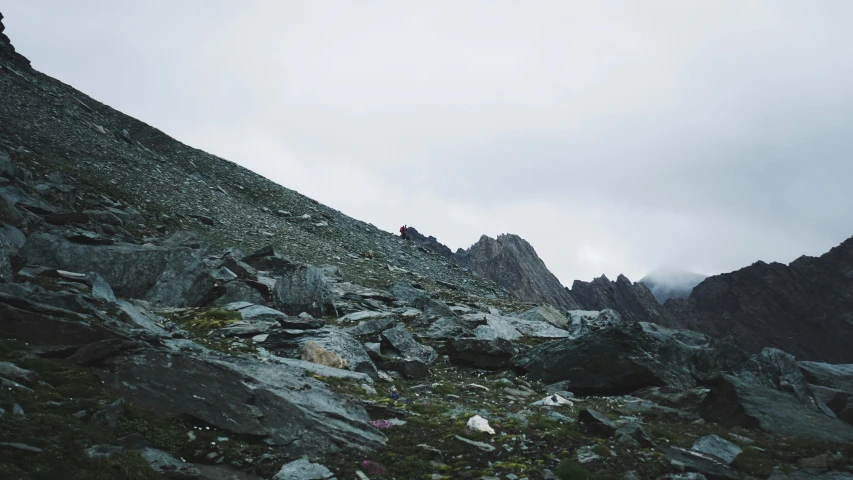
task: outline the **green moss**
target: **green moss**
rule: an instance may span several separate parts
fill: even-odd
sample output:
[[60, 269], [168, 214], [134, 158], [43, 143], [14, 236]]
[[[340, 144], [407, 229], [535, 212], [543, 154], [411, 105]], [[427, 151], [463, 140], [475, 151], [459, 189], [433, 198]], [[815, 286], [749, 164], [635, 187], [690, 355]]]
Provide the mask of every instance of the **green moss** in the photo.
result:
[[732, 464], [735, 469], [742, 473], [761, 478], [766, 478], [771, 474], [776, 463], [773, 459], [766, 456], [758, 449], [750, 447], [745, 447], [742, 452], [737, 457]]
[[562, 461], [558, 467], [554, 471], [554, 475], [561, 480], [570, 480], [589, 479], [591, 475], [590, 472], [585, 469], [575, 461], [567, 459]]

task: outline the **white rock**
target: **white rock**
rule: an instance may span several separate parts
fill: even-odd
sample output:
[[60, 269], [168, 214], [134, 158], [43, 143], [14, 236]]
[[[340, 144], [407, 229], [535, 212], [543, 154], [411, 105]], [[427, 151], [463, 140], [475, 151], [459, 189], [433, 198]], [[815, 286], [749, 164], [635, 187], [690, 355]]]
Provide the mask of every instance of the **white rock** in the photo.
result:
[[554, 394], [546, 397], [541, 401], [541, 405], [546, 406], [562, 406], [564, 405], [573, 406], [573, 403], [569, 400], [559, 395]]
[[467, 427], [472, 430], [477, 431], [485, 432], [491, 434], [495, 434], [495, 430], [489, 426], [488, 420], [478, 415], [475, 415], [469, 419], [467, 423]]

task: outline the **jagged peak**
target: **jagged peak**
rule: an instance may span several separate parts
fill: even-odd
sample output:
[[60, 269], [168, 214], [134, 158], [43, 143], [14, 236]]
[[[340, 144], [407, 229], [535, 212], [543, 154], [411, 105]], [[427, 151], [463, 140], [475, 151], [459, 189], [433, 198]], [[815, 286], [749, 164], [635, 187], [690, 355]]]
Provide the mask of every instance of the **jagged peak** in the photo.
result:
[[1, 11], [0, 14], [0, 56], [12, 61], [16, 66], [27, 69], [31, 68], [29, 60], [19, 53], [17, 53], [8, 36], [5, 35], [5, 26], [2, 21], [4, 17]]

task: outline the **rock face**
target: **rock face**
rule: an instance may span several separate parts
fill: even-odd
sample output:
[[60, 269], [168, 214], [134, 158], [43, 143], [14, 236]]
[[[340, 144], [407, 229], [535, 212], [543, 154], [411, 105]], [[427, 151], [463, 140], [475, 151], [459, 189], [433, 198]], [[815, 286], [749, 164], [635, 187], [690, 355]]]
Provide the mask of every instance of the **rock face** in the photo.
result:
[[623, 275], [619, 275], [616, 281], [611, 281], [603, 275], [590, 282], [575, 281], [570, 291], [571, 295], [583, 309], [596, 311], [611, 309], [619, 313], [625, 320], [635, 322], [650, 322], [669, 327], [680, 327], [680, 321], [675, 317], [655, 299], [648, 287], [642, 283], [633, 283]]
[[746, 350], [755, 353], [766, 347], [774, 347], [792, 354], [801, 360], [818, 361], [833, 363], [853, 363], [853, 351], [848, 342], [853, 334], [853, 237], [819, 257], [801, 257], [788, 265], [759, 262], [735, 272], [710, 277], [695, 287], [687, 300], [669, 300], [666, 305], [685, 327], [723, 338], [727, 337]]
[[695, 286], [702, 282], [708, 276], [697, 273], [674, 269], [658, 269], [641, 278], [638, 282], [645, 284], [649, 289], [657, 301], [662, 304], [667, 300], [671, 298], [685, 298], [689, 296]]
[[455, 261], [453, 252], [450, 248], [442, 244], [433, 236], [425, 236], [413, 227], [407, 227], [407, 235], [411, 241], [427, 248], [435, 252], [449, 260]]
[[581, 307], [559, 281], [547, 268], [530, 244], [516, 235], [505, 234], [493, 239], [484, 235], [479, 241], [465, 251], [457, 251], [455, 255], [459, 264], [484, 277], [491, 279], [515, 295], [522, 300], [537, 303], [548, 303], [564, 310], [582, 309]]

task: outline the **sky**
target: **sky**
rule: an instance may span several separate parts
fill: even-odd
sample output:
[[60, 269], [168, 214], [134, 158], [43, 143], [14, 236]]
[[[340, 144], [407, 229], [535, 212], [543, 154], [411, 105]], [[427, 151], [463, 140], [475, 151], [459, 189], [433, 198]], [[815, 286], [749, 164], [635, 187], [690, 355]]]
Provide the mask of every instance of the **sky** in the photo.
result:
[[788, 263], [801, 255], [819, 255], [853, 234], [853, 2], [848, 0], [578, 1], [398, 1], [46, 0], [5, 0], [2, 7], [7, 36], [37, 69], [192, 146], [226, 158], [353, 217], [393, 233], [405, 223], [455, 249], [475, 243], [481, 235], [517, 234], [529, 241], [563, 284], [623, 273], [634, 281], [660, 266], [711, 274], [736, 270], [759, 260]]

